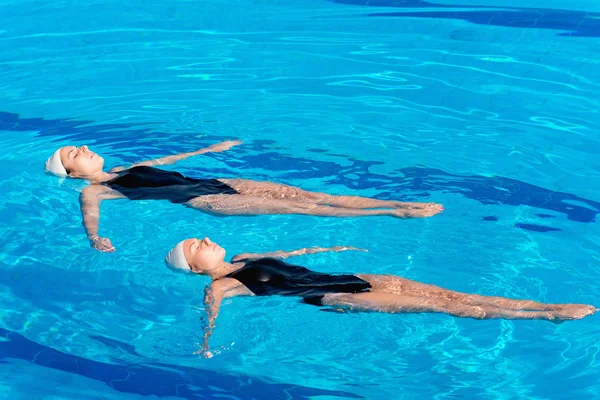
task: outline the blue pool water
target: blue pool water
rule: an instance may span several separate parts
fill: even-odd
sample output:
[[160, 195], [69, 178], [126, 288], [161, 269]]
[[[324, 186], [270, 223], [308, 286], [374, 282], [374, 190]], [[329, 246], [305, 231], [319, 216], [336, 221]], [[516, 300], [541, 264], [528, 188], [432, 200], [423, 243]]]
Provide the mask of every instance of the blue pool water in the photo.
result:
[[[547, 322], [457, 319], [443, 315], [334, 314], [285, 298], [237, 298], [224, 303], [211, 344], [217, 355], [208, 361], [193, 354], [202, 337], [204, 279], [171, 273], [161, 261], [170, 246], [185, 237], [207, 235], [233, 253], [317, 246], [350, 245], [369, 248], [370, 253], [321, 254], [294, 260], [318, 271], [395, 274], [465, 292], [558, 302], [600, 304], [600, 257], [597, 215], [600, 210], [600, 96], [600, 6], [592, 0], [529, 2], [488, 0], [404, 1], [314, 0], [250, 2], [132, 1], [4, 1], [0, 2], [0, 397], [12, 399], [135, 399], [148, 398], [325, 399], [344, 398], [391, 399], [593, 399], [600, 390], [600, 315], [556, 326]], [[299, 216], [214, 217], [167, 203], [113, 201], [102, 204], [101, 235], [110, 237], [118, 252], [103, 255], [89, 248], [79, 219], [78, 194], [85, 184], [74, 180], [60, 181], [43, 173], [43, 161], [60, 145], [87, 144], [113, 166], [198, 148], [235, 137], [246, 143], [228, 152], [191, 158], [173, 168], [187, 174], [270, 180], [330, 193], [444, 203], [446, 212], [426, 220], [399, 220], [386, 217], [334, 219]]]

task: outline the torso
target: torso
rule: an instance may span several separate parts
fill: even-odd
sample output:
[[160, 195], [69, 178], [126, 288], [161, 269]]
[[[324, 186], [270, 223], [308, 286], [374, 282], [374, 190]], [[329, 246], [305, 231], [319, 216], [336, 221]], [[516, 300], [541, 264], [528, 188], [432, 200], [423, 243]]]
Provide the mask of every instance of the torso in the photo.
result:
[[257, 258], [259, 259], [243, 260], [244, 265], [239, 269], [225, 276], [235, 279], [250, 290], [254, 295], [261, 296], [277, 295], [302, 297], [311, 304], [316, 304], [321, 297], [328, 293], [356, 293], [368, 291], [371, 286], [370, 283], [354, 275], [333, 275], [312, 271], [304, 267], [290, 264], [276, 258]]
[[238, 194], [238, 192], [224, 182], [216, 179], [202, 179], [188, 178], [177, 172], [164, 170], [147, 166], [138, 166], [118, 172], [117, 176], [101, 184], [115, 190], [132, 200], [168, 200], [174, 203], [185, 203], [199, 196], [219, 194]]

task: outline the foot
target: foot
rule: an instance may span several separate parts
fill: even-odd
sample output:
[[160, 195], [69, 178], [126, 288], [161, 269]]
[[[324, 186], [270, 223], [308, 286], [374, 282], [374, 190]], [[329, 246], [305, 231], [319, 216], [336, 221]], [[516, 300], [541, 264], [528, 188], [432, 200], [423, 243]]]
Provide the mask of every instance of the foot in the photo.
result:
[[429, 208], [433, 206], [440, 206], [443, 210], [443, 206], [440, 204], [435, 203], [431, 202], [405, 202], [395, 201], [391, 203], [393, 203], [393, 207], [397, 208], [410, 209], [424, 209]]
[[569, 320], [577, 320], [593, 314], [599, 310], [595, 307], [590, 305], [576, 304], [571, 304], [566, 306], [560, 310], [553, 311], [549, 312], [553, 315], [554, 320], [562, 321]]
[[421, 203], [423, 206], [419, 208], [399, 208], [391, 211], [391, 215], [402, 218], [424, 218], [433, 216], [440, 213], [445, 210], [441, 204], [431, 203]]

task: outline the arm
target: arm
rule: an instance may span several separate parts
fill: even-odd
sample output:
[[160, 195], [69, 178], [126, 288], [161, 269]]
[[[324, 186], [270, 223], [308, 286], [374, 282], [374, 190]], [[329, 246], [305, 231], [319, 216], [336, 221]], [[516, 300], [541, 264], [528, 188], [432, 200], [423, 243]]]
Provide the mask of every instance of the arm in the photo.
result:
[[181, 153], [176, 155], [168, 156], [160, 158], [153, 160], [144, 161], [139, 163], [133, 164], [130, 168], [138, 166], [151, 166], [173, 164], [179, 161], [184, 160], [192, 156], [204, 154], [210, 152], [221, 152], [229, 149], [234, 146], [242, 144], [242, 141], [225, 141], [193, 152]]
[[264, 253], [244, 253], [237, 255], [232, 258], [232, 262], [234, 262], [245, 259], [253, 259], [266, 257], [270, 257], [284, 259], [290, 257], [331, 251], [336, 252], [353, 250], [358, 251], [363, 251], [367, 252], [368, 250], [346, 246], [337, 246], [330, 248], [322, 248], [318, 247], [310, 248], [302, 248], [297, 250], [289, 251], [283, 251], [281, 250], [272, 252]]
[[113, 190], [100, 185], [90, 185], [83, 190], [80, 195], [80, 206], [83, 218], [83, 223], [90, 245], [97, 250], [104, 252], [113, 252], [115, 249], [108, 238], [103, 238], [98, 236], [100, 212], [100, 203], [104, 200], [110, 199], [123, 198], [124, 196]]
[[211, 358], [212, 354], [209, 350], [209, 339], [214, 329], [216, 321], [222, 300], [225, 298], [243, 295], [252, 295], [252, 292], [248, 290], [245, 286], [235, 279], [229, 278], [224, 278], [212, 282], [210, 286], [206, 288], [204, 302], [207, 314], [208, 320], [204, 330], [204, 340], [202, 348], [198, 353], [202, 354], [206, 358]]

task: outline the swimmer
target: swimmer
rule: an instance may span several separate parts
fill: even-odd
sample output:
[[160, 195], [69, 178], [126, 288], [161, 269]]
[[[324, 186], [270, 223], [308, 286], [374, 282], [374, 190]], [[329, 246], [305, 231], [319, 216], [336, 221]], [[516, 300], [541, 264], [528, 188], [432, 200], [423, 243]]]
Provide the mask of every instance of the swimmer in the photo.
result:
[[526, 300], [521, 300], [461, 293], [391, 275], [360, 274], [352, 275], [333, 275], [312, 271], [303, 267], [287, 263], [281, 260], [294, 256], [332, 251], [337, 252], [350, 250], [367, 251], [352, 247], [308, 248], [292, 251], [278, 251], [267, 253], [244, 253], [234, 256], [229, 263], [225, 261], [226, 251], [208, 238], [201, 239], [187, 239], [179, 243], [168, 253], [165, 262], [172, 270], [205, 275], [213, 280], [206, 289], [204, 301], [208, 317], [201, 354], [211, 358], [208, 343], [223, 299], [238, 296], [265, 296], [276, 295], [301, 297], [305, 303], [325, 307], [329, 311], [368, 311], [388, 313], [444, 313], [457, 317], [481, 319], [501, 318], [508, 319], [536, 319], [559, 323], [563, 321], [581, 319], [598, 311], [594, 306], [579, 304], [549, 304]]
[[137, 163], [127, 167], [116, 167], [107, 172], [103, 171], [104, 159], [86, 146], [65, 146], [55, 151], [45, 164], [46, 172], [62, 177], [68, 177], [88, 180], [91, 184], [83, 190], [80, 196], [80, 203], [85, 231], [92, 247], [102, 252], [116, 251], [109, 238], [99, 236], [100, 203], [104, 200], [127, 198], [131, 200], [165, 200], [219, 216], [232, 215], [288, 214], [340, 217], [386, 215], [402, 218], [429, 217], [444, 211], [440, 204], [389, 201], [353, 196], [337, 196], [303, 190], [295, 187], [269, 182], [263, 182], [241, 179], [200, 179], [186, 177], [176, 172], [159, 169], [154, 166], [172, 164], [190, 157], [211, 152], [221, 152], [243, 143], [239, 141], [226, 141], [192, 152], [179, 154]]

